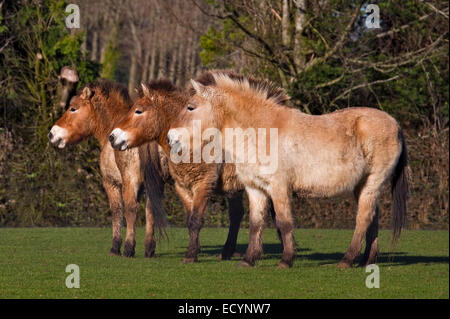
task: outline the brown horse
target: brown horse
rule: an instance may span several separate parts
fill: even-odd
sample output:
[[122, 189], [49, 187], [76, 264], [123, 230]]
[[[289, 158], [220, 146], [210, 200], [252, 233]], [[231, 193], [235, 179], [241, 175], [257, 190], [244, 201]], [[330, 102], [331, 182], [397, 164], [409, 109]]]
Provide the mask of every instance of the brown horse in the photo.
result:
[[[190, 148], [195, 132], [194, 126], [200, 122], [202, 132], [215, 129], [219, 131], [219, 143], [228, 157], [235, 161], [237, 177], [245, 186], [250, 202], [250, 242], [241, 266], [253, 266], [255, 261], [262, 253], [261, 235], [263, 215], [268, 199], [272, 199], [276, 215], [276, 223], [281, 232], [284, 248], [279, 267], [291, 267], [296, 253], [293, 235], [293, 223], [291, 209], [291, 195], [293, 191], [313, 197], [329, 197], [350, 194], [354, 194], [358, 205], [355, 231], [350, 246], [338, 266], [349, 268], [360, 253], [363, 237], [366, 236], [366, 249], [361, 264], [369, 264], [374, 262], [378, 252], [378, 206], [377, 201], [383, 186], [388, 180], [392, 180], [393, 210], [393, 240], [397, 240], [406, 219], [406, 203], [408, 187], [407, 175], [408, 171], [406, 145], [400, 128], [396, 121], [386, 113], [372, 108], [350, 108], [319, 116], [312, 116], [282, 105], [284, 94], [270, 95], [270, 86], [266, 82], [256, 83], [241, 79], [234, 79], [223, 73], [215, 73], [215, 86], [207, 86], [195, 81], [191, 81], [196, 93], [186, 104], [177, 121], [173, 122], [167, 138], [170, 145], [179, 149]], [[245, 130], [247, 144], [235, 145], [249, 154], [247, 160], [234, 154], [234, 142], [227, 139], [229, 133], [238, 129]], [[268, 162], [266, 157], [259, 155], [273, 149], [275, 154]], [[267, 131], [275, 132], [268, 142], [265, 137]]]
[[122, 210], [124, 208], [127, 225], [127, 231], [123, 255], [131, 258], [135, 253], [135, 226], [138, 207], [138, 199], [144, 184], [147, 195], [145, 210], [146, 215], [145, 257], [153, 257], [155, 252], [154, 226], [163, 227], [165, 217], [161, 202], [163, 194], [164, 178], [168, 174], [164, 159], [159, 155], [157, 143], [145, 145], [139, 148], [122, 152], [114, 151], [108, 142], [108, 136], [115, 122], [128, 112], [132, 102], [126, 88], [122, 85], [107, 81], [100, 81], [84, 87], [71, 101], [67, 110], [51, 129], [48, 138], [53, 145], [59, 148], [63, 148], [67, 145], [77, 143], [93, 135], [101, 145], [100, 165], [103, 181], [103, 185], [108, 197], [112, 215], [112, 247], [110, 251], [110, 255], [119, 255], [122, 241], [121, 226], [123, 217]]
[[[242, 196], [243, 185], [236, 180], [234, 165], [222, 164], [175, 164], [169, 160], [169, 171], [175, 182], [175, 188], [182, 201], [187, 214], [187, 224], [190, 236], [190, 242], [183, 262], [191, 262], [196, 261], [199, 250], [199, 233], [203, 223], [203, 216], [208, 200], [212, 193], [219, 193], [226, 194], [229, 199], [230, 230], [226, 244], [221, 254], [221, 259], [230, 259], [235, 249], [238, 230], [243, 215]], [[170, 125], [184, 106], [189, 97], [186, 93], [176, 88], [169, 81], [161, 80], [152, 82], [145, 86], [143, 85], [140, 94], [141, 98], [137, 100], [126, 117], [116, 125], [110, 136], [111, 145], [117, 149], [129, 149], [150, 141], [157, 141], [167, 155], [171, 152], [166, 141], [166, 136]], [[200, 80], [210, 85], [213, 79], [211, 73], [207, 72], [201, 76]]]

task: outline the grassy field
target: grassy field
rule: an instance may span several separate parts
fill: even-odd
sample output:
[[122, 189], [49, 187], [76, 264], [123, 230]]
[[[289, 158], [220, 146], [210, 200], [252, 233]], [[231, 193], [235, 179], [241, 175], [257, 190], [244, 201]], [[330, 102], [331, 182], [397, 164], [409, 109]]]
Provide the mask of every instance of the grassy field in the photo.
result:
[[[111, 230], [106, 228], [45, 228], [13, 229], [0, 229], [0, 298], [449, 298], [449, 231], [404, 231], [392, 261], [387, 255], [390, 245], [390, 232], [382, 231], [380, 235], [382, 253], [378, 261], [380, 269], [380, 288], [368, 289], [365, 284], [367, 274], [364, 268], [339, 269], [335, 267], [350, 241], [352, 230], [320, 230], [298, 229], [295, 234], [298, 245], [298, 257], [292, 269], [275, 269], [280, 257], [280, 246], [274, 229], [266, 229], [264, 233], [264, 258], [252, 269], [237, 269], [238, 259], [227, 261], [218, 261], [218, 255], [227, 235], [227, 229], [215, 228], [203, 229], [201, 233], [202, 250], [197, 264], [180, 265], [188, 240], [187, 230], [182, 228], [168, 228], [169, 241], [158, 242], [157, 258], [147, 259], [143, 257], [143, 229], [138, 229], [136, 257], [132, 259], [108, 256]], [[65, 269], [68, 264], [77, 264], [80, 268], [80, 289], [68, 289], [65, 285], [66, 274]], [[248, 229], [241, 229], [238, 250], [244, 253], [248, 239]]]

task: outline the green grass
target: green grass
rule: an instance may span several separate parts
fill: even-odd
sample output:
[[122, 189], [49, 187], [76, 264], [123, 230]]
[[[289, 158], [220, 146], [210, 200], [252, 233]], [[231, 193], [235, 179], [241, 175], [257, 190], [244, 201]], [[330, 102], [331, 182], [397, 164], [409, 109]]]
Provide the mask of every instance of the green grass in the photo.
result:
[[[136, 255], [133, 259], [109, 256], [111, 230], [107, 228], [44, 228], [0, 229], [0, 298], [449, 298], [449, 231], [404, 231], [391, 262], [387, 256], [390, 246], [390, 232], [382, 231], [380, 235], [382, 253], [378, 261], [380, 269], [380, 288], [367, 289], [365, 283], [367, 274], [364, 268], [338, 269], [336, 265], [351, 240], [352, 230], [318, 230], [300, 229], [295, 232], [299, 256], [291, 269], [275, 269], [280, 257], [279, 242], [273, 229], [266, 229], [264, 233], [265, 256], [253, 269], [237, 269], [238, 259], [227, 261], [218, 261], [217, 257], [226, 237], [227, 229], [217, 228], [203, 229], [201, 233], [202, 250], [197, 264], [180, 264], [188, 241], [187, 229], [177, 228], [168, 229], [169, 241], [158, 242], [157, 258], [147, 259], [143, 258], [143, 245], [144, 229], [138, 229]], [[80, 268], [81, 288], [69, 289], [65, 287], [66, 269], [67, 264], [77, 264]], [[238, 250], [244, 252], [248, 239], [248, 229], [241, 229]]]

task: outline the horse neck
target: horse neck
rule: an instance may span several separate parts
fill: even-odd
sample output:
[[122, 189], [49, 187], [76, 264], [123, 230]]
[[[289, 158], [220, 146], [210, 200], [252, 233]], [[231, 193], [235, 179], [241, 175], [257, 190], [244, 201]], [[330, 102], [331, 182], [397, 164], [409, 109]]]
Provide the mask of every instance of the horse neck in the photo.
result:
[[[223, 127], [257, 128], [270, 127], [276, 127], [276, 120], [278, 113], [284, 113], [284, 106], [276, 105], [269, 101], [261, 101], [258, 99], [254, 100], [239, 96], [231, 98], [225, 105], [223, 112], [225, 117], [221, 122], [225, 124]], [[271, 114], [271, 116], [267, 116], [267, 114]]]
[[[163, 122], [160, 133], [158, 137], [158, 143], [164, 150], [168, 155], [170, 152], [170, 148], [167, 142], [166, 138], [171, 125], [177, 118], [183, 107], [188, 99], [183, 93], [176, 93], [178, 94], [168, 95], [165, 102], [159, 104], [160, 108], [158, 109], [159, 115], [166, 120], [160, 122]], [[169, 107], [166, 106], [169, 105]]]
[[[101, 108], [96, 110], [95, 115], [94, 133], [93, 134], [101, 146], [102, 150], [108, 141], [108, 138], [111, 131], [114, 127], [115, 123], [129, 111], [129, 107], [127, 107], [125, 102], [114, 98], [110, 98], [103, 104]], [[110, 105], [114, 106], [114, 109], [109, 108]]]

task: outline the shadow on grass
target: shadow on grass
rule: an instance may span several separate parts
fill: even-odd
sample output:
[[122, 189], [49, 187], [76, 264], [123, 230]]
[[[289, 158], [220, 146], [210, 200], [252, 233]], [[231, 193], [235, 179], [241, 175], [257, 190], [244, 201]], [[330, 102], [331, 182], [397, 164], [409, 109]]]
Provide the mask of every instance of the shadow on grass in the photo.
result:
[[[264, 255], [263, 259], [277, 258], [281, 256], [282, 250], [281, 244], [270, 243], [266, 244], [263, 244]], [[201, 254], [219, 255], [221, 253], [223, 246], [215, 245], [206, 245], [201, 247]], [[240, 252], [243, 256], [247, 248], [247, 245], [241, 244], [237, 244], [236, 248], [236, 252]], [[302, 252], [311, 251], [307, 248], [297, 248], [297, 252], [298, 254]]]
[[[401, 266], [415, 264], [421, 264], [444, 263], [449, 263], [449, 256], [420, 256], [408, 255], [404, 252], [396, 252], [394, 253], [380, 253], [377, 259], [376, 263], [381, 264], [388, 264], [392, 266]], [[319, 261], [319, 265], [338, 263], [344, 255], [344, 252], [339, 253], [335, 252], [333, 253], [317, 253], [306, 255], [298, 255], [298, 258], [315, 261]]]
[[[377, 259], [377, 264], [386, 264], [392, 266], [400, 266], [418, 264], [449, 263], [449, 256], [421, 256], [409, 255], [405, 252], [395, 252], [393, 253], [380, 253]], [[318, 262], [318, 265], [336, 264], [340, 261], [344, 254], [344, 252], [323, 253], [307, 253], [312, 250], [308, 248], [297, 248], [297, 259], [303, 260], [314, 261]], [[264, 256], [260, 259], [271, 260], [278, 260], [281, 258], [282, 250], [281, 244], [277, 243], [263, 244]], [[201, 249], [200, 255], [220, 256], [223, 246], [219, 245], [203, 245]], [[187, 247], [178, 247], [182, 248], [179, 252], [160, 255], [170, 255], [175, 257], [184, 258], [184, 249]], [[243, 255], [248, 245], [238, 244], [235, 251]], [[211, 262], [214, 260], [203, 260], [200, 256], [199, 261], [202, 262]], [[239, 256], [232, 259], [239, 259]], [[354, 263], [357, 264], [358, 260]]]

